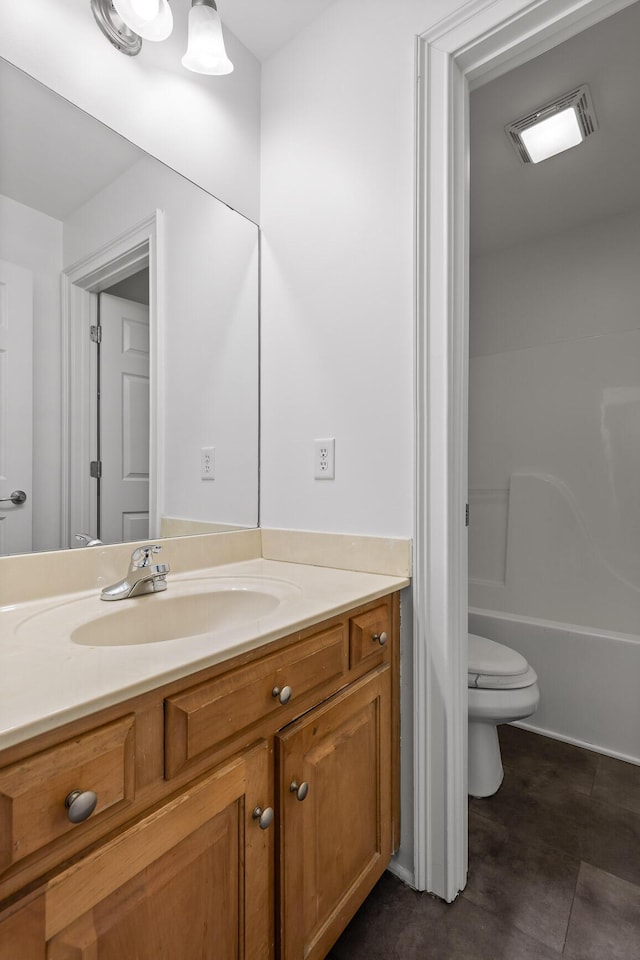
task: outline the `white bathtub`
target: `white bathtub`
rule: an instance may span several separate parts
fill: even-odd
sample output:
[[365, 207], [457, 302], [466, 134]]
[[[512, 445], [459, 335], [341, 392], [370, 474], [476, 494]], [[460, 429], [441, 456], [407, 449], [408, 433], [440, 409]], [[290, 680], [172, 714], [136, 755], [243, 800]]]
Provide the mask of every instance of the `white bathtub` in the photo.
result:
[[469, 631], [501, 642], [523, 654], [538, 674], [541, 699], [537, 712], [520, 726], [640, 765], [640, 636], [605, 631], [563, 623], [523, 617], [470, 607], [469, 612]]

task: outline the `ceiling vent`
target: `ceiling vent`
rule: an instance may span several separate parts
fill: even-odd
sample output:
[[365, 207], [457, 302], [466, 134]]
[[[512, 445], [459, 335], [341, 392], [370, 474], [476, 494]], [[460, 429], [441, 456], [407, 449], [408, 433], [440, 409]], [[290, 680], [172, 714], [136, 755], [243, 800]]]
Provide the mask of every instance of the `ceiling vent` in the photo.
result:
[[584, 84], [540, 107], [526, 116], [505, 126], [505, 132], [523, 163], [535, 163], [577, 145], [597, 130], [597, 122], [588, 85]]

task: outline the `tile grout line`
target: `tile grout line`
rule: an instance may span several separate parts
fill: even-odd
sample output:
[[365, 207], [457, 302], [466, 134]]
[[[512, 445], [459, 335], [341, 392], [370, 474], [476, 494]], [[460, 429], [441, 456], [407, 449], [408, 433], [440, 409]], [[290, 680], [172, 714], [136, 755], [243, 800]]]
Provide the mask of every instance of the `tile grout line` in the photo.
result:
[[576, 898], [578, 883], [579, 885], [580, 875], [585, 861], [580, 860], [579, 863], [579, 867], [574, 888], [571, 906], [569, 911], [563, 944], [561, 954], [563, 957], [565, 954], [565, 949], [567, 945], [567, 939]]

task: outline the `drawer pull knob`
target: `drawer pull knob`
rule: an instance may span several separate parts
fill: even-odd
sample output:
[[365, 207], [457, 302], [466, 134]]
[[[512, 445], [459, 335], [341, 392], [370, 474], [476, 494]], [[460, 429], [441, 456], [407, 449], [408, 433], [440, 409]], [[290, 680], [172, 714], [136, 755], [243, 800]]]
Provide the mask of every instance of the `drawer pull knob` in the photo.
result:
[[378, 643], [383, 647], [387, 641], [387, 635], [386, 631], [383, 631], [379, 633], [374, 633], [372, 636], [372, 640], [374, 643]]
[[273, 823], [274, 817], [274, 808], [268, 807], [263, 810], [259, 805], [253, 811], [252, 815], [253, 819], [258, 820], [259, 825], [262, 830], [267, 829]]
[[67, 810], [68, 819], [73, 823], [79, 823], [88, 819], [94, 811], [96, 807], [98, 799], [96, 793], [92, 791], [83, 791], [76, 789], [68, 794], [65, 800], [65, 806]]
[[275, 685], [272, 690], [272, 694], [273, 698], [278, 699], [281, 705], [288, 703], [292, 696], [292, 687], [286, 685], [281, 688]]
[[296, 780], [293, 780], [290, 785], [290, 792], [296, 794], [298, 801], [304, 801], [308, 793], [309, 787], [308, 782], [304, 781], [302, 783], [298, 784]]

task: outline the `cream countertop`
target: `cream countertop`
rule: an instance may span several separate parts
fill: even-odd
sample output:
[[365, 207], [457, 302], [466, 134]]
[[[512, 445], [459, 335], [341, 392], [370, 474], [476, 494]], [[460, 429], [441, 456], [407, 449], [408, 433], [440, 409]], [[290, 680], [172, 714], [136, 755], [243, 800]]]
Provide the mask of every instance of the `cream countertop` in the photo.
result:
[[[0, 750], [51, 729], [253, 649], [409, 585], [408, 578], [257, 558], [168, 576], [168, 590], [164, 593], [110, 603], [102, 602], [96, 589], [0, 607]], [[71, 640], [71, 633], [97, 617], [116, 616], [129, 606], [157, 617], [160, 606], [176, 596], [201, 593], [221, 578], [245, 578], [246, 588], [267, 588], [280, 602], [257, 618], [217, 630], [184, 638], [119, 645], [97, 645]]]

